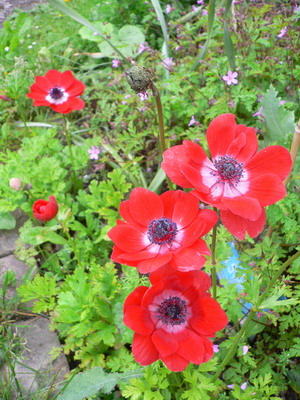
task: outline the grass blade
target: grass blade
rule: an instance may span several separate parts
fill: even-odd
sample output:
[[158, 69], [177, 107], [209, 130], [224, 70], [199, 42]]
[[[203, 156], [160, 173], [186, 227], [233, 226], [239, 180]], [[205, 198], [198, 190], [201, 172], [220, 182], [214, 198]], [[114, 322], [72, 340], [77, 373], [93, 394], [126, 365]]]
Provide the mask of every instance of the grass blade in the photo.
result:
[[230, 66], [233, 71], [235, 71], [236, 67], [235, 62], [235, 52], [233, 44], [228, 30], [226, 22], [224, 22], [224, 44], [225, 50]]
[[169, 38], [166, 24], [165, 20], [161, 7], [159, 0], [151, 0], [152, 4], [154, 8], [160, 24], [163, 34], [165, 45], [165, 49], [166, 57], [168, 57], [169, 51]]
[[201, 51], [201, 52], [196, 61], [193, 65], [191, 70], [194, 71], [197, 69], [201, 62], [205, 57], [207, 53], [208, 49], [208, 47], [212, 31], [214, 21], [215, 11], [215, 0], [211, 0], [209, 1], [208, 14], [208, 34], [207, 39]]

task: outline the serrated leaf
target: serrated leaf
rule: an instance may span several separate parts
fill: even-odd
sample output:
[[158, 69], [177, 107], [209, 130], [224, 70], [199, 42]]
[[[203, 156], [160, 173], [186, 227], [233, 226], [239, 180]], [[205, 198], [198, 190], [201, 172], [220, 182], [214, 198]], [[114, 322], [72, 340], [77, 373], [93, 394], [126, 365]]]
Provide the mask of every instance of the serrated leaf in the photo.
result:
[[74, 377], [63, 391], [58, 397], [57, 400], [83, 400], [83, 399], [99, 392], [106, 394], [111, 393], [117, 383], [121, 380], [126, 380], [134, 378], [138, 378], [142, 376], [142, 370], [132, 371], [123, 374], [115, 373], [106, 374], [101, 367], [96, 367], [94, 368], [78, 374]]
[[20, 235], [21, 238], [25, 243], [33, 245], [39, 245], [43, 243], [48, 241], [55, 244], [59, 244], [64, 245], [68, 243], [68, 241], [57, 233], [53, 232], [53, 227], [31, 227], [27, 230], [23, 230]]
[[277, 97], [278, 92], [274, 88], [271, 84], [269, 89], [266, 93], [262, 98], [261, 102], [262, 108], [262, 115], [264, 116], [267, 129], [268, 133], [268, 137], [269, 141], [274, 142], [280, 138], [284, 137], [288, 134], [294, 132], [295, 126], [295, 122], [294, 113], [290, 111], [284, 109], [280, 104], [281, 99]]
[[12, 214], [8, 212], [0, 212], [0, 230], [10, 230], [15, 228], [16, 224], [16, 220]]

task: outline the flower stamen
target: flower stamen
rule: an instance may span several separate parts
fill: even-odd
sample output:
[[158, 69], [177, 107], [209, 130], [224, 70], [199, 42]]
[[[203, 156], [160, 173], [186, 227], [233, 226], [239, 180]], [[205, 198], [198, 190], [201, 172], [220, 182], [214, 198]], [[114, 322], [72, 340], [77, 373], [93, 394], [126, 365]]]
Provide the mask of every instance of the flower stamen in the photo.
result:
[[175, 237], [177, 233], [177, 224], [170, 219], [166, 218], [159, 218], [161, 219], [151, 221], [148, 227], [147, 235], [149, 240], [153, 243], [161, 245], [161, 244], [170, 243]]
[[214, 161], [214, 165], [217, 170], [210, 173], [214, 176], [219, 176], [220, 180], [218, 181], [226, 182], [233, 186], [237, 185], [243, 176], [243, 164], [236, 161], [233, 157], [227, 155], [225, 156], [220, 156]]
[[164, 324], [169, 325], [179, 325], [183, 324], [186, 320], [187, 314], [187, 310], [186, 301], [182, 300], [177, 296], [171, 297], [164, 300], [157, 309], [158, 317]]

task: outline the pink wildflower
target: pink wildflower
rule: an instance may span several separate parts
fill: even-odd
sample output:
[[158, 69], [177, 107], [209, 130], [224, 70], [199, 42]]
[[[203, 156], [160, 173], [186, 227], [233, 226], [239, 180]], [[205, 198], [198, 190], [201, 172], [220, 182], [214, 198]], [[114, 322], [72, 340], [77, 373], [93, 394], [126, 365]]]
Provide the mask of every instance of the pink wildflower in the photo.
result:
[[237, 84], [238, 82], [239, 81], [235, 78], [239, 75], [238, 74], [237, 72], [233, 72], [229, 70], [227, 74], [228, 75], [226, 75], [221, 78], [225, 81], [228, 86], [232, 84]]
[[101, 150], [96, 146], [92, 146], [89, 150], [88, 148], [88, 152], [90, 156], [91, 161], [92, 160], [98, 160], [99, 156], [99, 155], [101, 152]]
[[191, 119], [188, 125], [188, 127], [192, 126], [193, 125], [199, 125], [199, 122], [195, 120], [195, 118], [193, 114], [191, 118]]
[[249, 347], [245, 345], [242, 347], [242, 351], [243, 355], [246, 355], [249, 349]]
[[113, 59], [112, 62], [112, 66], [113, 68], [117, 68], [119, 66], [120, 62], [118, 59]]
[[278, 38], [282, 38], [286, 33], [287, 31], [287, 27], [284, 27], [277, 36]]

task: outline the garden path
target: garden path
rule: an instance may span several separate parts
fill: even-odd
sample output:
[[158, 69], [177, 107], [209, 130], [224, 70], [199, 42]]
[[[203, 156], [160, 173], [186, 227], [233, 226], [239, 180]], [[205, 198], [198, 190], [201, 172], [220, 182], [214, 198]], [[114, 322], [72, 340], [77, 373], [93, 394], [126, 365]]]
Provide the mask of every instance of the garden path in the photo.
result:
[[[22, 364], [17, 364], [15, 368], [16, 376], [25, 393], [33, 393], [38, 389], [39, 385], [45, 386], [49, 386], [54, 382], [62, 381], [65, 375], [69, 372], [69, 368], [67, 360], [63, 353], [53, 362], [49, 352], [54, 348], [60, 348], [60, 343], [57, 335], [49, 330], [49, 322], [47, 318], [40, 316], [35, 317], [15, 322], [14, 330], [20, 339], [24, 349], [19, 360]], [[17, 221], [16, 228], [12, 230], [0, 230], [0, 276], [1, 278], [8, 269], [14, 271], [16, 276], [16, 286], [20, 285], [25, 274], [29, 272], [30, 268], [24, 263], [17, 259], [14, 253], [16, 246], [16, 241], [19, 236], [19, 228], [23, 225], [28, 217], [19, 210], [13, 213]], [[16, 292], [15, 287], [9, 287], [5, 295], [5, 299], [4, 304], [8, 305], [9, 301], [13, 299]], [[16, 313], [28, 313], [28, 308], [29, 304], [22, 305], [16, 310], [16, 305], [12, 306]], [[4, 366], [0, 372], [0, 379], [7, 375], [7, 366]], [[33, 272], [33, 274], [37, 273], [35, 268]], [[37, 371], [34, 374], [33, 370]]]
[[26, 11], [32, 9], [35, 5], [39, 4], [44, 3], [47, 1], [45, 0], [0, 0], [0, 27], [1, 29], [3, 23], [7, 18], [8, 16], [12, 14], [15, 8], [19, 8]]

